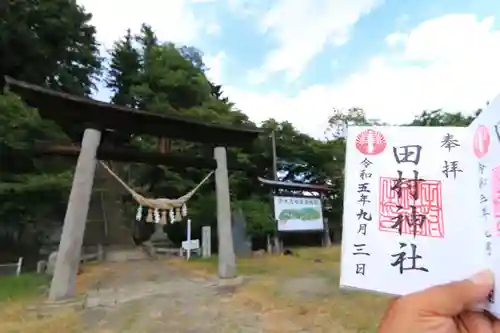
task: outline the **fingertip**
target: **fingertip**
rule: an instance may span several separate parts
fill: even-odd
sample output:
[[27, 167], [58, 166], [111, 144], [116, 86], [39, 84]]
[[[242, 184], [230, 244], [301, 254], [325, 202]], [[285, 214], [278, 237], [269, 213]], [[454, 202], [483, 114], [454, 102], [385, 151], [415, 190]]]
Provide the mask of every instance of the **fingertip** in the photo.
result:
[[478, 272], [468, 279], [475, 284], [480, 286], [484, 286], [493, 287], [494, 281], [494, 276], [491, 270], [490, 271], [489, 269]]

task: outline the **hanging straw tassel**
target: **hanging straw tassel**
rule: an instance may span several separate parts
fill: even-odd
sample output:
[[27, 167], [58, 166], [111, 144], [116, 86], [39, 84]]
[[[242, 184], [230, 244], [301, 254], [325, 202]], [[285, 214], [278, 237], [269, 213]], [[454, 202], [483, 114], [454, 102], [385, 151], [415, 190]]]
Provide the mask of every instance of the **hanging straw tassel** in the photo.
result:
[[158, 209], [154, 209], [153, 216], [155, 224], [156, 223], [160, 223], [160, 211]]
[[141, 205], [139, 205], [137, 209], [136, 218], [137, 221], [140, 221], [142, 218], [143, 213], [143, 209]]
[[175, 217], [175, 221], [178, 222], [182, 220], [181, 211], [182, 210], [178, 209], [176, 211]]
[[161, 214], [160, 223], [164, 225], [167, 224], [167, 211], [163, 210], [162, 209]]
[[169, 211], [169, 219], [170, 223], [174, 224], [173, 223], [175, 222], [175, 218], [174, 211], [175, 210], [171, 209]]
[[149, 208], [148, 211], [146, 219], [146, 222], [151, 223], [153, 222], [153, 209]]
[[181, 212], [182, 217], [186, 217], [187, 215], [187, 207], [185, 203], [182, 205]]

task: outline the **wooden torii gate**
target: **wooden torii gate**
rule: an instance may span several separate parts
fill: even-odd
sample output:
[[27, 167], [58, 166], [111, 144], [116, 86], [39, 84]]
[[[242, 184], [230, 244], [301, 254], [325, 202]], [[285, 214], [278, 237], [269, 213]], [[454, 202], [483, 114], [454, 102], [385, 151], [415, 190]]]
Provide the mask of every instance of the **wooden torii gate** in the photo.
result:
[[[49, 300], [59, 300], [74, 297], [76, 293], [76, 278], [96, 167], [96, 157], [106, 157], [106, 149], [109, 157], [126, 160], [127, 153], [118, 147], [106, 148], [100, 147], [103, 138], [119, 133], [124, 135], [145, 134], [160, 138], [182, 139], [187, 141], [212, 144], [215, 148], [213, 154], [215, 167], [219, 255], [218, 273], [221, 278], [231, 278], [236, 276], [236, 262], [232, 239], [230, 199], [226, 147], [249, 147], [262, 131], [255, 128], [224, 126], [202, 122], [188, 117], [159, 115], [136, 110], [59, 92], [13, 79], [5, 76], [7, 88], [20, 95], [27, 104], [37, 109], [43, 118], [53, 120], [64, 129], [78, 127], [82, 135], [81, 144], [76, 147], [59, 147], [60, 153], [78, 154], [74, 177], [66, 211], [56, 264], [49, 295]], [[129, 159], [139, 155], [135, 162], [151, 162], [168, 165], [172, 158], [168, 155], [151, 153], [147, 157], [144, 152], [128, 150]]]

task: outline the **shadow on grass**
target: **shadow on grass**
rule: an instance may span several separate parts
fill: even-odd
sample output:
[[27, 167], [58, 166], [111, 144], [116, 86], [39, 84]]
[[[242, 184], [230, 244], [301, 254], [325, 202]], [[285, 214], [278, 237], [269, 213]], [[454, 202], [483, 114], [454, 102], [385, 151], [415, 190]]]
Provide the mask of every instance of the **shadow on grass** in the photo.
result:
[[19, 276], [4, 276], [0, 277], [0, 302], [11, 300], [17, 300], [36, 297], [43, 295], [49, 282], [49, 278], [47, 276], [34, 274], [22, 274]]

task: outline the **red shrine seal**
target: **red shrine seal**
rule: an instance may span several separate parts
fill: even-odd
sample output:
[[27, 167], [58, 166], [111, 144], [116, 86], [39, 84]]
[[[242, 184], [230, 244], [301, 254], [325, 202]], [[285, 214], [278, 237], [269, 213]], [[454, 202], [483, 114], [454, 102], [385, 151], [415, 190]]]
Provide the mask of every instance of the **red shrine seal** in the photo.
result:
[[474, 153], [478, 159], [483, 157], [488, 153], [490, 142], [491, 141], [489, 131], [487, 127], [483, 125], [480, 125], [477, 129], [474, 136], [473, 143], [473, 147]]
[[380, 132], [372, 129], [367, 129], [357, 135], [356, 140], [356, 147], [362, 154], [371, 156], [380, 154], [384, 151], [387, 145], [384, 135]]

